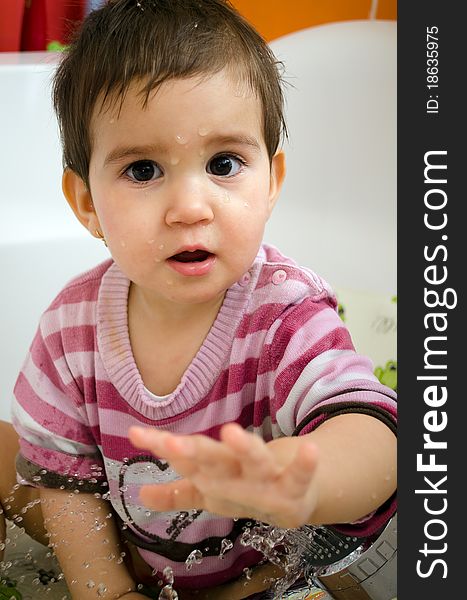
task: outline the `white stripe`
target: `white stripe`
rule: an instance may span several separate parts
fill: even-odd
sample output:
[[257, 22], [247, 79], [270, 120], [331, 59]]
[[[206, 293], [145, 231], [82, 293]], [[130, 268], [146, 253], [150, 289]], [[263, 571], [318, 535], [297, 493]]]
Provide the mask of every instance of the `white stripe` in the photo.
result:
[[44, 313], [41, 318], [40, 327], [44, 337], [60, 331], [65, 324], [72, 323], [74, 327], [85, 326], [94, 326], [96, 322], [95, 311], [96, 301], [82, 301], [76, 303], [62, 304], [55, 309], [50, 310]]
[[[283, 305], [285, 310], [288, 304], [295, 304], [301, 302], [306, 298], [318, 294], [317, 290], [313, 289], [310, 295], [311, 283], [307, 283], [296, 279], [286, 279], [282, 284], [276, 285], [271, 282], [255, 291], [248, 307], [249, 313], [252, 313], [263, 306], [265, 302], [270, 303], [277, 303]], [[284, 303], [284, 298], [287, 298], [287, 304]]]
[[23, 366], [22, 373], [25, 378], [36, 395], [44, 402], [50, 406], [58, 409], [65, 414], [76, 420], [82, 424], [87, 425], [87, 421], [85, 414], [84, 407], [77, 407], [63, 391], [56, 387], [43, 371], [36, 367], [30, 355]]
[[277, 319], [268, 330], [262, 330], [250, 333], [249, 333], [243, 338], [234, 338], [232, 346], [231, 356], [232, 356], [237, 364], [244, 363], [249, 358], [260, 358], [264, 344], [271, 341], [277, 330], [282, 325], [282, 319]]
[[[278, 411], [276, 416], [279, 426], [289, 436], [304, 417], [324, 398], [330, 396], [339, 391], [342, 383], [359, 379], [377, 381], [376, 377], [371, 372], [369, 360], [356, 354], [355, 351], [334, 349], [324, 352], [307, 364], [293, 386], [284, 405]], [[323, 377], [323, 372], [328, 370], [329, 364], [336, 361], [336, 372], [332, 373], [332, 378]]]
[[109, 381], [108, 375], [102, 365], [98, 352], [92, 351], [79, 351], [75, 352], [67, 352], [66, 356], [62, 356], [53, 361], [61, 377], [66, 385], [74, 382], [74, 378], [73, 373], [77, 373], [81, 376], [89, 378], [95, 378], [100, 381]]
[[38, 423], [14, 400], [12, 406], [12, 420], [20, 436], [31, 444], [44, 448], [75, 455], [92, 455], [96, 453], [96, 446], [89, 445], [70, 440], [48, 430], [43, 427]]

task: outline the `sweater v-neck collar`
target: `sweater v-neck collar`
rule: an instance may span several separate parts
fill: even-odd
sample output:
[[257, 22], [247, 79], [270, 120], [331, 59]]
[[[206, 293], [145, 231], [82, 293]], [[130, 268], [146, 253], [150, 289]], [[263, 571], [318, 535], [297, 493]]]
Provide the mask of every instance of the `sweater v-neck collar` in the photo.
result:
[[223, 369], [227, 368], [234, 336], [260, 272], [259, 256], [264, 252], [260, 248], [260, 253], [249, 271], [250, 276], [247, 286], [243, 283], [235, 283], [227, 291], [219, 312], [201, 347], [184, 373], [178, 386], [165, 400], [157, 401], [148, 394], [134, 359], [129, 336], [128, 321], [128, 298], [130, 281], [120, 270], [116, 263], [112, 264], [102, 278], [97, 305], [97, 338], [100, 355], [110, 380], [122, 398], [136, 411], [151, 420], [160, 420], [180, 414], [192, 408], [206, 396]]

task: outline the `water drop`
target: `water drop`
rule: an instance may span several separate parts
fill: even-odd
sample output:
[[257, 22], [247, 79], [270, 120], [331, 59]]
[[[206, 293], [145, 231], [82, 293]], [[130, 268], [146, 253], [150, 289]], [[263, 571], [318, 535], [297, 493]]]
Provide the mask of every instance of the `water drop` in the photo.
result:
[[99, 583], [98, 587], [97, 588], [97, 595], [100, 596], [104, 596], [107, 591], [107, 588], [104, 583]]
[[209, 129], [205, 127], [200, 127], [198, 130], [198, 134], [203, 137], [205, 136], [209, 133]]
[[166, 566], [163, 570], [163, 576], [168, 585], [173, 585], [174, 579], [173, 571], [171, 567], [170, 566]]
[[95, 582], [93, 580], [89, 580], [86, 584], [86, 585], [89, 589], [93, 589], [95, 586]]
[[219, 556], [220, 559], [223, 559], [225, 554], [230, 550], [233, 548], [233, 544], [231, 540], [224, 538], [221, 542], [221, 548]]
[[[174, 166], [178, 164], [180, 162], [180, 158], [175, 156], [172, 156], [170, 160], [170, 164]], [[180, 141], [179, 143], [186, 143], [181, 141]]]
[[177, 143], [183, 145], [187, 143], [187, 139], [182, 135], [181, 134], [177, 134], [175, 137]]
[[203, 560], [203, 556], [201, 551], [197, 549], [195, 549], [190, 553], [185, 562], [186, 568], [187, 570], [191, 570], [194, 564], [201, 564]]
[[178, 600], [178, 596], [177, 592], [173, 589], [171, 585], [167, 585], [162, 588], [162, 589], [158, 597], [158, 600]]

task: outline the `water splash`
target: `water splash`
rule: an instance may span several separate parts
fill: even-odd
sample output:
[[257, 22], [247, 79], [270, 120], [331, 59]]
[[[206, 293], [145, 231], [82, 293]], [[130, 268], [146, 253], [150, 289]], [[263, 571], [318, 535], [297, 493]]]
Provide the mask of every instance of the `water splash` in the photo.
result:
[[221, 549], [219, 555], [219, 559], [223, 559], [226, 553], [233, 548], [233, 544], [231, 540], [224, 538], [221, 542]]
[[173, 588], [174, 578], [173, 571], [170, 566], [166, 566], [163, 571], [163, 575], [166, 585], [162, 589], [158, 597], [158, 600], [178, 600], [178, 596], [177, 592]]
[[195, 563], [196, 564], [201, 564], [203, 560], [203, 555], [201, 551], [197, 549], [195, 549], [190, 553], [185, 562], [186, 568], [187, 571], [191, 570]]

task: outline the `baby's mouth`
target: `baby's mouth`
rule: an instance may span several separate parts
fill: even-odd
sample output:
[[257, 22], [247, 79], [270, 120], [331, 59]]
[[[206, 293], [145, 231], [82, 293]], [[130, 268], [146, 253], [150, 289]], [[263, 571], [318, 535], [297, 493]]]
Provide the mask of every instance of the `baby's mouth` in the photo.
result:
[[198, 262], [202, 262], [206, 260], [213, 255], [209, 252], [204, 250], [196, 250], [192, 251], [184, 251], [174, 255], [169, 258], [169, 260], [183, 263]]

